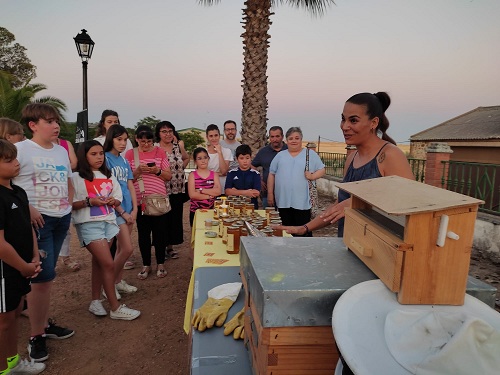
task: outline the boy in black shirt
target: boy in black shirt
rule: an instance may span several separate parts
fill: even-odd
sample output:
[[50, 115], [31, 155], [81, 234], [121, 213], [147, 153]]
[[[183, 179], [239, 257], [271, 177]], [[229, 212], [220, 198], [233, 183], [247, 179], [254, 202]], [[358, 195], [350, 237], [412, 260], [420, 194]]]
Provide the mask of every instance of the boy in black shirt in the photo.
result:
[[44, 364], [21, 360], [17, 351], [17, 324], [16, 320], [22, 309], [25, 296], [31, 289], [30, 284], [30, 278], [36, 277], [41, 270], [38, 248], [34, 230], [31, 224], [28, 199], [26, 193], [22, 188], [11, 184], [11, 179], [19, 174], [20, 165], [16, 158], [17, 150], [15, 146], [6, 140], [0, 139], [0, 277], [1, 281], [0, 286], [0, 375], [24, 373], [36, 374], [46, 369]]
[[236, 148], [235, 154], [239, 167], [234, 169], [230, 170], [227, 176], [225, 186], [225, 194], [229, 195], [246, 196], [251, 197], [251, 200], [256, 210], [258, 207], [258, 202], [257, 198], [260, 194], [261, 186], [261, 178], [259, 173], [256, 169], [251, 169], [251, 148], [247, 145], [241, 145]]

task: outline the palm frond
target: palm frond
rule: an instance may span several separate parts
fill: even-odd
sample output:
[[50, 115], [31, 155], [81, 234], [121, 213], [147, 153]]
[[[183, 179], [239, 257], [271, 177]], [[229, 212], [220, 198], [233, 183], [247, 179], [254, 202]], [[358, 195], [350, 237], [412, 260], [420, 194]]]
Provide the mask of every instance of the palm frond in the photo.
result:
[[320, 16], [324, 14], [329, 6], [335, 5], [335, 0], [271, 0], [272, 5], [281, 4], [285, 3], [293, 7], [302, 8], [309, 12], [314, 16]]

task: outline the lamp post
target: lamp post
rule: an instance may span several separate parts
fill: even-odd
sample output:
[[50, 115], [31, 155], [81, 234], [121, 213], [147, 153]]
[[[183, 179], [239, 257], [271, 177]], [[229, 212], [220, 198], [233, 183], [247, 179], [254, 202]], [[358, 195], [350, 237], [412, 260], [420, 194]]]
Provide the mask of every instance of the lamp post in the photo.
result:
[[83, 74], [83, 108], [84, 110], [88, 109], [87, 86], [87, 70], [88, 60], [91, 58], [94, 46], [95, 43], [92, 40], [85, 29], [82, 29], [80, 33], [74, 38], [75, 43], [78, 53], [81, 58], [82, 62]]
[[74, 38], [75, 44], [79, 55], [82, 61], [83, 75], [83, 111], [79, 112], [77, 116], [77, 125], [75, 142], [77, 147], [79, 143], [86, 141], [88, 137], [88, 101], [87, 78], [87, 70], [88, 60], [91, 58], [94, 46], [94, 43], [85, 29], [82, 29], [80, 33]]

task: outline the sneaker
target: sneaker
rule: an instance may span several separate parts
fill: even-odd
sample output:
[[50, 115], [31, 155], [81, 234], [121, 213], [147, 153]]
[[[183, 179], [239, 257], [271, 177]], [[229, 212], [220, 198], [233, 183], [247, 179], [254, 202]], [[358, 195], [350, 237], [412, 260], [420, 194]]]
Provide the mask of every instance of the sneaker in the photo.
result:
[[45, 328], [45, 336], [46, 338], [55, 339], [65, 339], [70, 337], [74, 335], [74, 331], [70, 329], [62, 327], [56, 325], [54, 320], [50, 319], [49, 318], [48, 324], [49, 322], [49, 326]]
[[[121, 300], [122, 297], [121, 296], [116, 287], [116, 284], [115, 287], [115, 292], [116, 298], [117, 300]], [[108, 299], [106, 294], [103, 288], [102, 290], [102, 294], [105, 299]]]
[[49, 356], [46, 345], [46, 336], [38, 335], [29, 340], [27, 349], [29, 354], [30, 359], [31, 359], [35, 362], [42, 362], [48, 359]]
[[103, 306], [101, 301], [99, 300], [94, 300], [90, 303], [89, 310], [92, 314], [93, 314], [97, 316], [107, 316], [107, 313]]
[[125, 293], [134, 293], [137, 291], [137, 287], [130, 285], [124, 280], [122, 280], [117, 284], [116, 285], [116, 289], [118, 292]]
[[113, 319], [129, 320], [133, 320], [140, 316], [140, 311], [129, 308], [124, 304], [121, 304], [118, 309], [114, 311], [110, 311], [110, 317]]
[[32, 358], [30, 362], [25, 359], [20, 359], [18, 363], [14, 368], [10, 369], [10, 374], [38, 374], [45, 370], [46, 366], [42, 363], [36, 363]]

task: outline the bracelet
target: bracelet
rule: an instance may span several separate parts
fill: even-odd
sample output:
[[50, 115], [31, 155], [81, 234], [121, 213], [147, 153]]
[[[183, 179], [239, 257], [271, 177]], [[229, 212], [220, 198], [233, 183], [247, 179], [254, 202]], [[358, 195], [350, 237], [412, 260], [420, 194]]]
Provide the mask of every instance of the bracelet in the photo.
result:
[[157, 173], [155, 173], [156, 176], [160, 176], [162, 172], [161, 168]]
[[90, 201], [90, 197], [87, 196], [85, 199], [85, 205], [88, 207], [93, 207]]
[[307, 225], [305, 224], [302, 226], [306, 229], [306, 233], [305, 234], [311, 233], [310, 232], [310, 231]]

